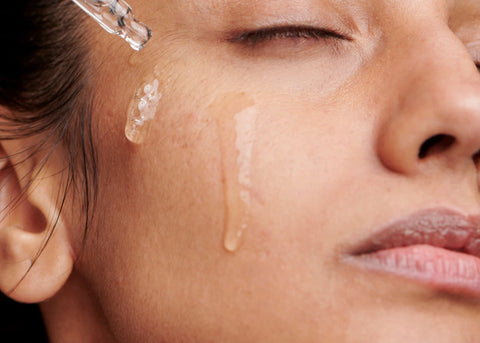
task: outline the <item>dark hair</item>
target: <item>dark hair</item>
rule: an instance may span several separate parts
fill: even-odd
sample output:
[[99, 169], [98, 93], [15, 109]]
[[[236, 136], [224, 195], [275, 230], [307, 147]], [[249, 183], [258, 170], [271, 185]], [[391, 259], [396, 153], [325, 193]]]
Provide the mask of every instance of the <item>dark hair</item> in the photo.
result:
[[[0, 140], [6, 140], [37, 136], [40, 137], [40, 143], [33, 146], [28, 146], [18, 153], [26, 159], [42, 151], [41, 169], [47, 161], [52, 152], [59, 147], [64, 153], [65, 168], [62, 172], [65, 176], [65, 186], [59, 192], [60, 209], [65, 201], [68, 191], [82, 192], [79, 199], [85, 216], [85, 230], [88, 226], [97, 180], [96, 158], [92, 138], [91, 112], [92, 96], [90, 66], [88, 55], [86, 30], [82, 25], [86, 17], [71, 0], [15, 0], [3, 5], [2, 11], [4, 15], [0, 23], [0, 41], [3, 46], [2, 62], [0, 66], [0, 106], [9, 110], [0, 112]], [[27, 179], [33, 179], [36, 175], [30, 174]]]
[[[65, 166], [62, 172], [65, 176], [65, 183], [58, 192], [60, 209], [62, 208], [69, 190], [80, 194], [79, 200], [85, 217], [85, 234], [88, 226], [97, 186], [97, 173], [96, 160], [92, 136], [91, 111], [92, 97], [90, 67], [87, 50], [86, 34], [82, 24], [85, 17], [71, 0], [14, 0], [2, 5], [3, 18], [0, 22], [0, 43], [3, 47], [0, 68], [0, 106], [7, 111], [0, 111], [0, 140], [9, 140], [36, 136], [40, 137], [40, 143], [34, 146], [27, 146], [17, 153], [22, 155], [22, 161], [42, 151], [43, 157], [40, 168], [45, 165], [53, 151], [60, 148], [64, 153]], [[4, 338], [15, 337], [15, 341], [44, 341], [45, 333], [40, 323], [38, 309], [30, 305], [17, 305], [0, 295], [0, 317], [11, 319], [7, 322], [8, 328], [0, 328]], [[17, 319], [21, 320], [22, 325], [13, 325]], [[29, 330], [25, 330], [25, 325], [30, 319]], [[33, 170], [27, 179], [34, 179]], [[55, 228], [55, 223], [49, 232], [50, 236]], [[39, 255], [44, 247], [39, 247]], [[0, 211], [9, 211], [8, 207]], [[23, 191], [27, 191], [28, 186]]]

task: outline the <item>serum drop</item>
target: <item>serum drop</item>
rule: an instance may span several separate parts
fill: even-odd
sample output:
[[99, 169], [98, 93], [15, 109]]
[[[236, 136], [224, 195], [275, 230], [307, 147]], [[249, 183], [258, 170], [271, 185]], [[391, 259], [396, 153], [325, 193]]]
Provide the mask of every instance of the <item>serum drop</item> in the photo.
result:
[[129, 106], [127, 122], [125, 130], [125, 134], [128, 140], [136, 144], [140, 144], [144, 142], [150, 129], [151, 123], [154, 118], [155, 117], [159, 102], [162, 96], [159, 90], [159, 83], [158, 79], [154, 79], [151, 83], [145, 83], [136, 93], [134, 98]]

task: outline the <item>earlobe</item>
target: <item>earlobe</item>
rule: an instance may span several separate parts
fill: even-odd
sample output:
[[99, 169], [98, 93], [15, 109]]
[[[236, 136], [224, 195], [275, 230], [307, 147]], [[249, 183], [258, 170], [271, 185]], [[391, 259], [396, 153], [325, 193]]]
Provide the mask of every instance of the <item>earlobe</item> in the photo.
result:
[[[49, 298], [59, 291], [68, 278], [73, 268], [74, 259], [69, 239], [57, 206], [57, 199], [51, 196], [54, 179], [47, 178], [37, 178], [27, 192], [23, 192], [22, 187], [19, 180], [25, 181], [24, 173], [19, 171], [36, 167], [33, 161], [22, 161], [21, 166], [13, 161], [3, 159], [0, 172], [0, 290], [16, 301], [28, 303], [40, 302]], [[4, 150], [0, 149], [0, 154], [7, 155]]]
[[[13, 228], [7, 240], [0, 243], [8, 245], [7, 249], [14, 250], [14, 253], [7, 257], [4, 261], [0, 261], [0, 265], [2, 269], [5, 264], [10, 265], [5, 270], [0, 272], [0, 285], [3, 292], [16, 301], [27, 303], [36, 303], [41, 302], [55, 295], [62, 287], [69, 277], [73, 269], [74, 258], [60, 231], [54, 231], [51, 237], [47, 242], [44, 234], [28, 232], [20, 228]], [[12, 246], [20, 244], [21, 248], [12, 248]]]

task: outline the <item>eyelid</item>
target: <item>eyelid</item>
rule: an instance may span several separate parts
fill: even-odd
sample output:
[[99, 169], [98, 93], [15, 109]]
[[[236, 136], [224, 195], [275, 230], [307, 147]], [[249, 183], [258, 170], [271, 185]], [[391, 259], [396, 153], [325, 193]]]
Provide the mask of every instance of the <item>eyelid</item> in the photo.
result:
[[306, 25], [280, 25], [278, 26], [273, 26], [250, 30], [246, 30], [232, 34], [230, 36], [227, 40], [232, 43], [241, 43], [250, 45], [254, 45], [276, 39], [288, 38], [295, 39], [329, 39], [327, 38], [350, 41], [353, 39], [347, 35], [336, 30], [325, 28]]

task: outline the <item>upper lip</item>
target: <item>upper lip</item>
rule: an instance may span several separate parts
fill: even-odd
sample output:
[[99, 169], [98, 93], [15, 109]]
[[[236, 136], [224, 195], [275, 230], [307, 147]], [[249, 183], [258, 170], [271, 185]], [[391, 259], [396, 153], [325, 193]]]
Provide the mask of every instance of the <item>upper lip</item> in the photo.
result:
[[480, 215], [464, 215], [456, 211], [440, 208], [442, 209], [433, 209], [423, 210], [403, 219], [398, 220], [381, 228], [354, 247], [351, 251], [351, 255], [360, 255], [372, 253], [382, 250], [390, 249], [415, 245], [426, 245], [464, 253], [480, 257]]

